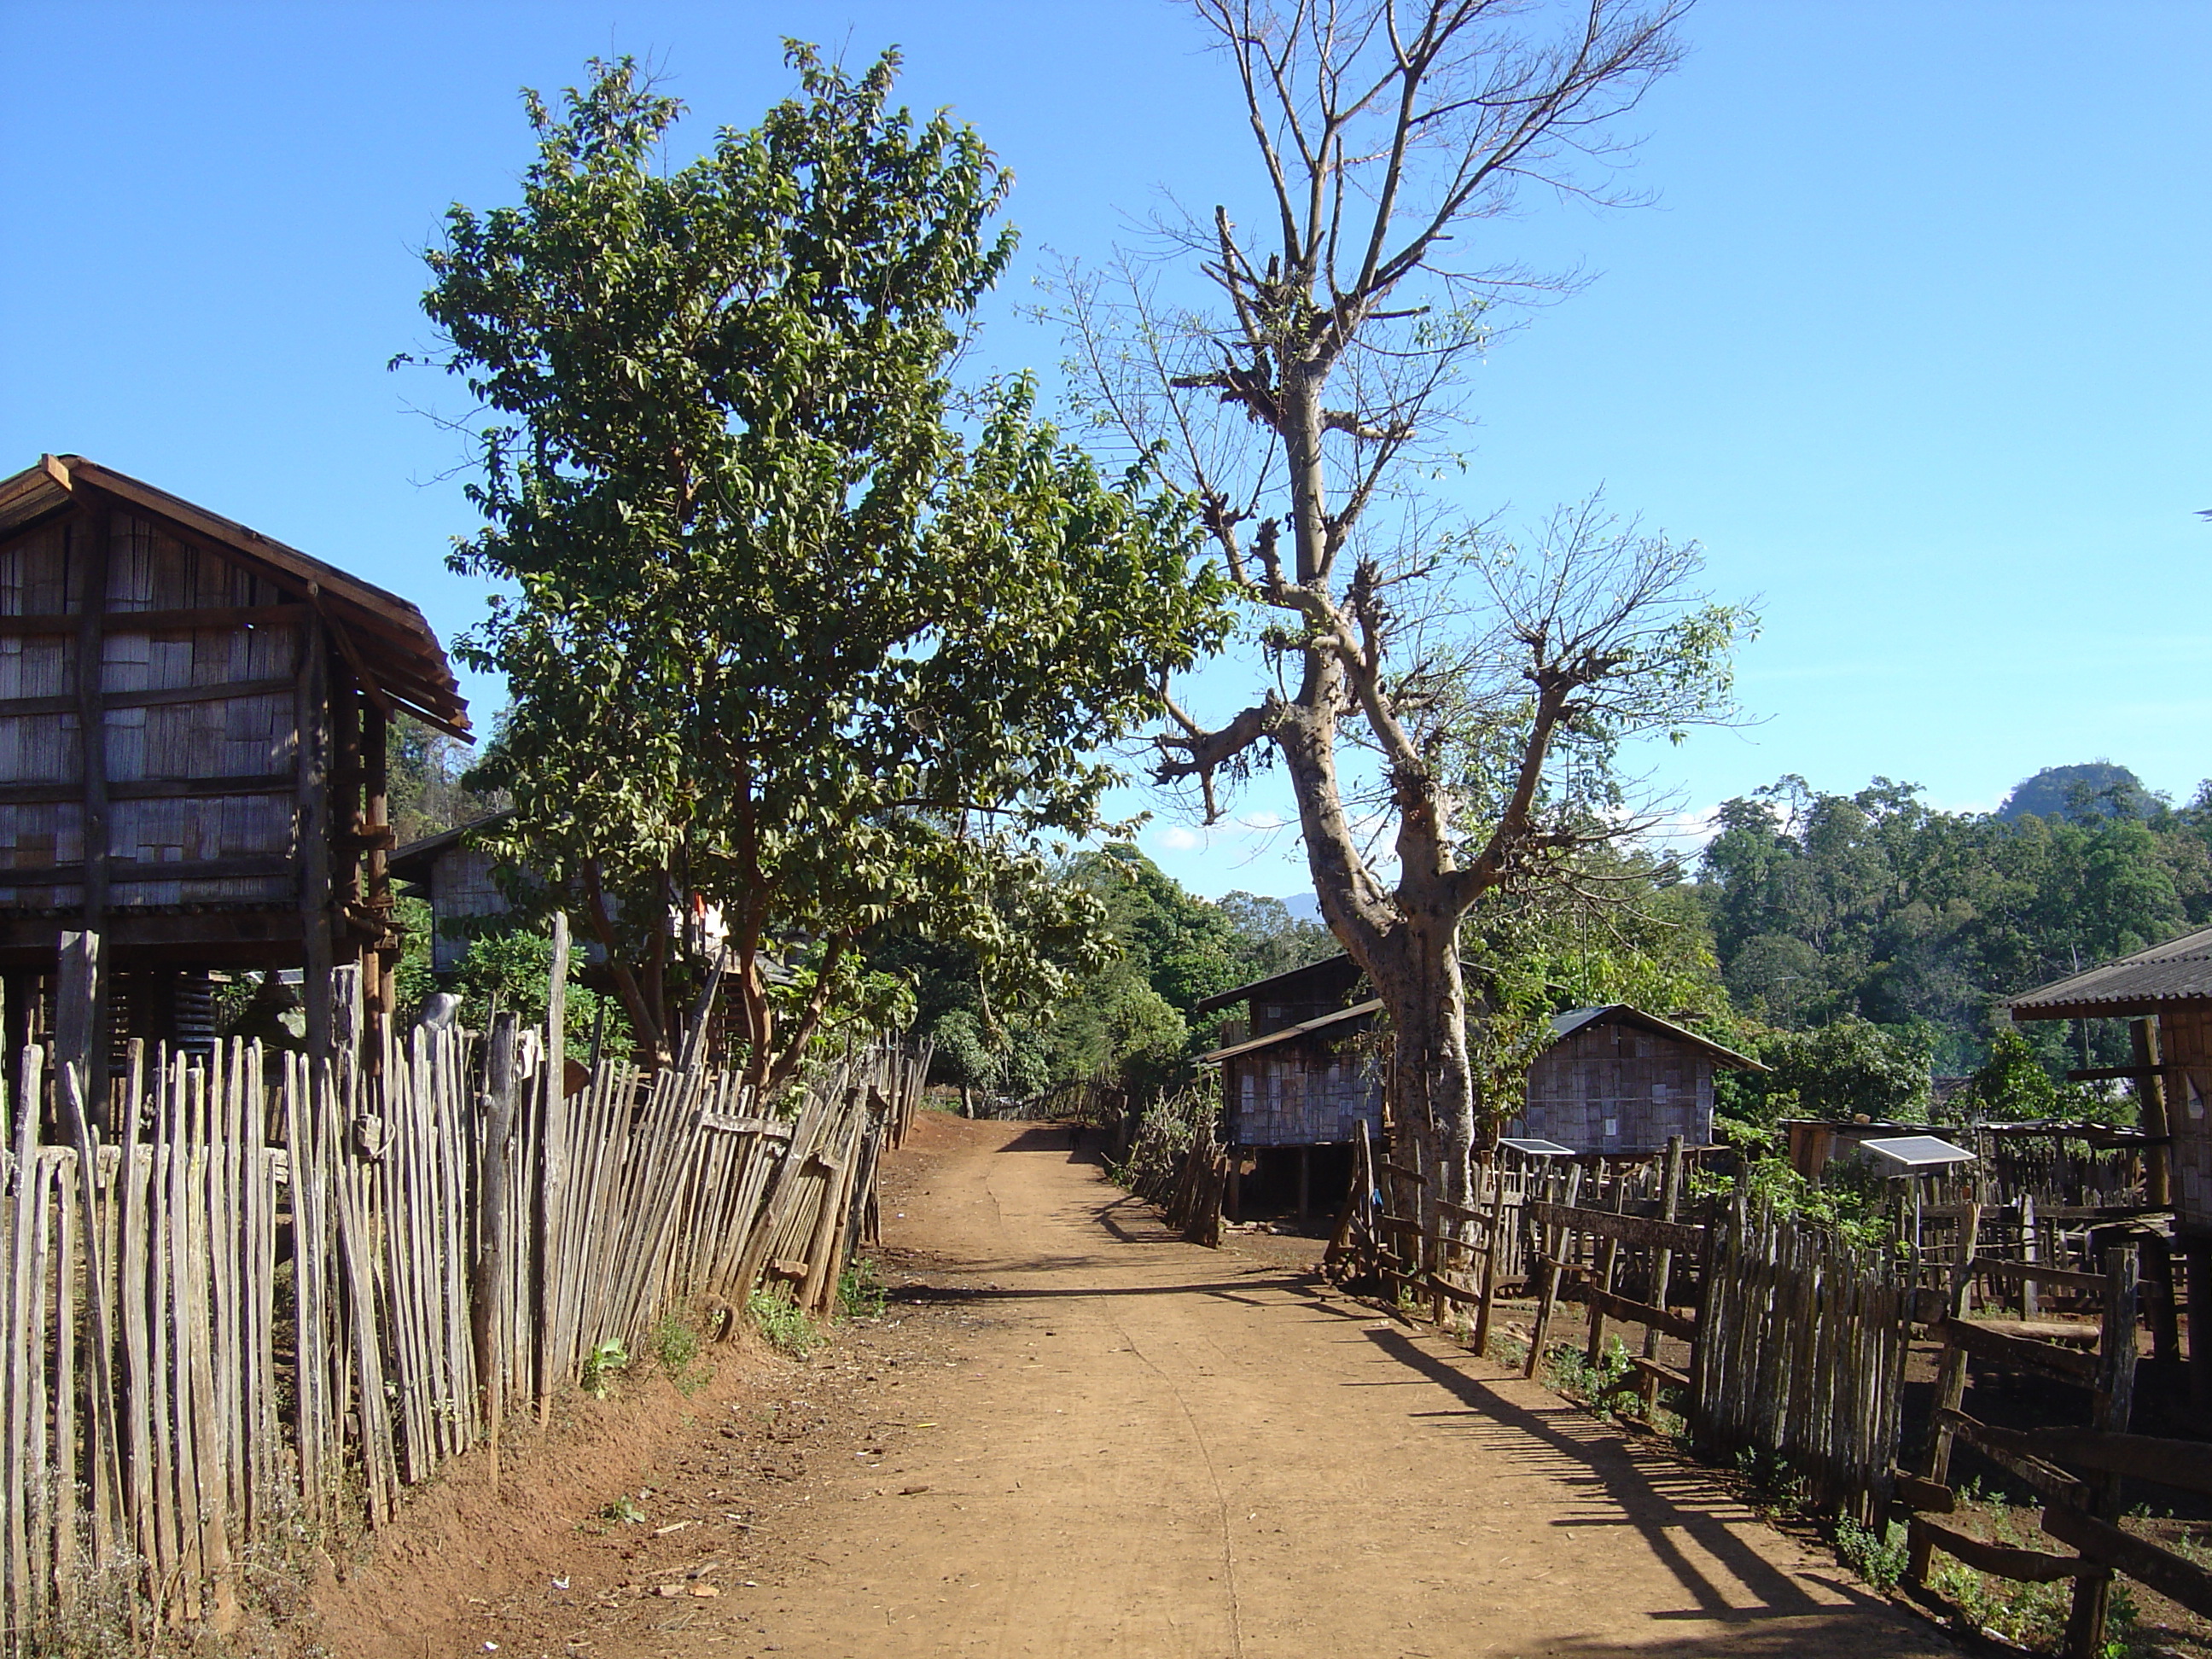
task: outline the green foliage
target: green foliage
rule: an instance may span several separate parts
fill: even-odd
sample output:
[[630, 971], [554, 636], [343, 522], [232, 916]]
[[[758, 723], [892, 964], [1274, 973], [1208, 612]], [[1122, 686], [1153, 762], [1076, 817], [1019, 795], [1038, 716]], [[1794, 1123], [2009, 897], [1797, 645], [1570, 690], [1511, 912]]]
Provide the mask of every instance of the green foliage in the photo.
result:
[[819, 1346], [823, 1337], [809, 1317], [786, 1296], [769, 1288], [759, 1288], [751, 1292], [745, 1305], [747, 1316], [771, 1346], [795, 1358], [805, 1359]]
[[2159, 803], [2129, 769], [2104, 762], [2045, 768], [2014, 787], [1995, 816], [2009, 822], [2030, 815], [2074, 819], [2094, 816], [2142, 817], [2156, 811]]
[[1836, 1522], [1834, 1542], [1839, 1559], [1878, 1593], [1887, 1595], [1902, 1580], [1908, 1564], [1907, 1528], [1894, 1520], [1880, 1525], [1880, 1531], [1866, 1528], [1847, 1516]]
[[681, 1393], [688, 1396], [708, 1381], [708, 1372], [699, 1363], [703, 1344], [697, 1326], [680, 1310], [668, 1313], [654, 1325], [649, 1337], [654, 1358], [664, 1375]]
[[586, 1355], [580, 1378], [580, 1388], [595, 1400], [605, 1400], [610, 1392], [611, 1380], [615, 1374], [626, 1370], [629, 1363], [629, 1355], [620, 1340], [610, 1338], [595, 1344]]
[[1784, 1157], [1749, 1156], [1732, 1178], [1697, 1174], [1691, 1180], [1692, 1195], [1702, 1198], [1741, 1194], [1753, 1205], [1820, 1225], [1861, 1249], [1886, 1249], [1893, 1238], [1894, 1228], [1887, 1207], [1888, 1195], [1880, 1181], [1856, 1181], [1850, 1164], [1833, 1165], [1832, 1177], [1817, 1185], [1801, 1175]]
[[1927, 1119], [1930, 1083], [1929, 1048], [1922, 1037], [1885, 1030], [1855, 1015], [1845, 1015], [1813, 1030], [1776, 1033], [1763, 1044], [1758, 1055], [1772, 1071], [1757, 1085], [1765, 1094], [1770, 1116], [1802, 1115], [1846, 1121], [1861, 1115], [1875, 1121], [1923, 1121]]
[[464, 782], [466, 751], [458, 741], [432, 729], [403, 713], [390, 726], [387, 756], [389, 818], [399, 845], [438, 834], [500, 810], [508, 803], [498, 794], [476, 792]]
[[887, 1306], [889, 1286], [878, 1263], [871, 1258], [857, 1257], [842, 1271], [838, 1284], [838, 1305], [842, 1316], [848, 1319], [875, 1319], [882, 1316]]
[[[787, 1079], [819, 1021], [876, 1017], [851, 1004], [872, 933], [917, 912], [989, 955], [1004, 889], [1036, 872], [1030, 836], [1090, 833], [1117, 772], [1096, 757], [1156, 716], [1163, 677], [1216, 647], [1226, 626], [1217, 578], [1187, 562], [1195, 535], [1190, 503], [1138, 469], [1110, 479], [1037, 417], [1026, 379], [963, 386], [951, 378], [978, 305], [1005, 269], [1014, 240], [995, 220], [1009, 182], [972, 130], [892, 106], [895, 57], [854, 77], [793, 45], [800, 90], [753, 129], [723, 128], [699, 159], [679, 166], [665, 148], [681, 111], [625, 61], [604, 64], [556, 111], [530, 97], [539, 149], [515, 208], [451, 210], [424, 306], [450, 345], [441, 360], [492, 412], [471, 495], [486, 524], [454, 561], [507, 589], [460, 649], [471, 666], [505, 676], [515, 703], [472, 783], [511, 793], [516, 810], [496, 844], [517, 866], [579, 893], [644, 1047], [664, 1052], [696, 961], [678, 917], [720, 906], [741, 959], [735, 997], [758, 1078]], [[796, 1006], [775, 1006], [757, 969], [763, 955], [804, 939], [805, 987]]]
[[[1745, 1015], [1786, 1028], [1823, 1025], [1849, 1013], [1896, 1032], [1913, 1028], [1929, 1033], [1936, 1069], [1954, 1074], [1978, 1067], [2005, 1017], [1991, 1012], [1998, 1000], [2212, 921], [2212, 793], [2177, 811], [2147, 797], [2132, 797], [2126, 809], [2016, 817], [1936, 812], [1919, 800], [1917, 788], [1881, 778], [1849, 797], [1817, 792], [1795, 776], [1723, 805], [1693, 896], [1706, 915], [1726, 984]], [[2069, 1042], [2087, 1040], [2094, 1065], [2124, 1062], [2128, 1038], [2118, 1022], [2097, 1022], [2085, 1035], [2060, 1024], [2033, 1024], [2020, 1032], [2047, 1072], [2063, 1072]]]
[[1555, 1348], [1546, 1358], [1547, 1384], [1556, 1391], [1574, 1397], [1599, 1413], [1632, 1414], [1639, 1407], [1639, 1396], [1630, 1381], [1633, 1369], [1630, 1355], [1620, 1337], [1608, 1338], [1597, 1364], [1591, 1365], [1583, 1352], [1565, 1346]]

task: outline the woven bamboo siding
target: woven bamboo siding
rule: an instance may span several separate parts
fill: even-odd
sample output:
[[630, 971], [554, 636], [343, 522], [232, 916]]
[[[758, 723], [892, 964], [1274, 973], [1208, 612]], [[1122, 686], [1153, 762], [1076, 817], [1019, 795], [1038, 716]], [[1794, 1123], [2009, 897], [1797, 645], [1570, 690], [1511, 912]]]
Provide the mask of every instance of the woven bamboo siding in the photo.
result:
[[[111, 699], [191, 688], [253, 685], [242, 695], [106, 709], [103, 734], [106, 775], [116, 797], [109, 809], [112, 907], [288, 904], [296, 893], [292, 875], [167, 880], [141, 866], [263, 855], [289, 859], [294, 852], [296, 699], [287, 682], [298, 672], [303, 630], [289, 619], [195, 628], [131, 629], [130, 612], [277, 606], [286, 597], [273, 582], [219, 555], [174, 541], [148, 520], [121, 511], [112, 514], [100, 690]], [[0, 615], [52, 615], [82, 609], [81, 574], [72, 568], [63, 526], [0, 548]], [[76, 785], [83, 776], [78, 715], [73, 710], [0, 715], [0, 778], [10, 783]], [[0, 802], [0, 871], [81, 863], [85, 856], [78, 802]], [[77, 686], [75, 635], [0, 635], [0, 698], [66, 697]], [[81, 887], [0, 884], [0, 907], [63, 911], [82, 903]], [[130, 799], [131, 786], [204, 780], [267, 780], [264, 792]]]
[[2166, 1077], [2167, 1106], [2172, 1134], [2171, 1164], [2177, 1225], [2183, 1231], [2201, 1236], [2212, 1234], [2212, 1015], [2200, 1006], [2169, 1010], [2160, 1014], [2160, 1037], [2164, 1060], [2185, 1068]]
[[1696, 1050], [1653, 1032], [1608, 1021], [1576, 1031], [1546, 1051], [1531, 1068], [1522, 1133], [1585, 1152], [1650, 1152], [1662, 1149], [1669, 1135], [1680, 1134], [1692, 1146], [1710, 1140], [1712, 1110], [1711, 1063]]
[[455, 846], [441, 853], [435, 862], [433, 888], [439, 929], [433, 939], [433, 963], [435, 971], [448, 972], [459, 968], [471, 944], [467, 937], [448, 937], [444, 926], [447, 921], [463, 921], [506, 914], [509, 907], [493, 875], [494, 860], [490, 853]]
[[1362, 1121], [1377, 1135], [1382, 1124], [1380, 1081], [1358, 1055], [1343, 1052], [1306, 1051], [1287, 1044], [1231, 1061], [1234, 1115], [1229, 1129], [1231, 1144], [1246, 1146], [1292, 1146], [1349, 1142], [1356, 1139]]

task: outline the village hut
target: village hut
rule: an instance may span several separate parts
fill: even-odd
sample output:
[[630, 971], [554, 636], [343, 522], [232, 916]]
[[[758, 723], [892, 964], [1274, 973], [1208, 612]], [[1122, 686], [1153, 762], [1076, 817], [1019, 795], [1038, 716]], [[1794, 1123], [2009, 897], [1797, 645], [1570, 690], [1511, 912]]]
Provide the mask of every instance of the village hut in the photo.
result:
[[1670, 1137], [1680, 1135], [1690, 1149], [1711, 1143], [1716, 1070], [1764, 1071], [1762, 1064], [1669, 1020], [1624, 1004], [1575, 1008], [1553, 1017], [1551, 1040], [1530, 1067], [1524, 1111], [1508, 1133], [1559, 1143], [1580, 1154], [1646, 1157], [1663, 1150]]
[[2132, 1059], [2125, 1066], [2083, 1068], [2069, 1073], [2072, 1081], [2129, 1081], [2138, 1103], [2147, 1202], [2157, 1209], [2171, 1208], [2174, 1236], [2185, 1257], [2190, 1327], [2191, 1393], [2200, 1407], [2212, 1407], [2212, 1322], [2199, 1324], [2199, 1310], [2212, 1322], [2212, 1117], [2206, 1106], [2212, 1095], [2212, 929], [2203, 929], [2068, 976], [2009, 1000], [2008, 1011], [2014, 1022], [2125, 1018], [2131, 1023]]
[[1217, 994], [1195, 1004], [1199, 1016], [1243, 1002], [1247, 1018], [1224, 1025], [1225, 1045], [1201, 1057], [1200, 1064], [1220, 1068], [1224, 1108], [1223, 1133], [1231, 1163], [1230, 1218], [1237, 1218], [1249, 1159], [1262, 1200], [1285, 1200], [1301, 1218], [1310, 1212], [1317, 1173], [1326, 1193], [1342, 1192], [1352, 1180], [1352, 1148], [1364, 1127], [1372, 1139], [1383, 1129], [1380, 1066], [1358, 1037], [1372, 1027], [1382, 1006], [1378, 1000], [1356, 998], [1363, 975], [1347, 956], [1340, 955]]
[[91, 1058], [135, 1035], [201, 1048], [212, 1042], [211, 973], [302, 969], [309, 1044], [328, 1044], [331, 967], [362, 963], [366, 1018], [374, 1024], [389, 1010], [399, 940], [391, 916], [386, 770], [390, 723], [402, 714], [465, 739], [468, 714], [438, 638], [409, 602], [223, 517], [80, 457], [62, 455], [0, 481], [0, 961], [11, 1045], [52, 1027], [61, 1058]]

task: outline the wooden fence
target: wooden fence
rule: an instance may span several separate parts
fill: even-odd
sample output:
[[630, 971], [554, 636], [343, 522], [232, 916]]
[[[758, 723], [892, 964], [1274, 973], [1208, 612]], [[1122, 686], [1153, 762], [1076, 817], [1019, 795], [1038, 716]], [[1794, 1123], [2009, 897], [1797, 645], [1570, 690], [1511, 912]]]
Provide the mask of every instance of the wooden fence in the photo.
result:
[[[881, 1047], [854, 1054], [815, 1080], [790, 1118], [755, 1113], [733, 1076], [696, 1064], [648, 1079], [611, 1063], [571, 1094], [544, 1037], [507, 1017], [482, 1042], [457, 1031], [416, 1031], [366, 1066], [343, 1045], [336, 1064], [228, 1044], [206, 1062], [132, 1047], [112, 1142], [41, 1146], [33, 1135], [51, 1086], [40, 1049], [15, 1057], [12, 1140], [0, 1205], [0, 1651], [23, 1652], [97, 1608], [143, 1632], [155, 1621], [222, 1620], [234, 1607], [239, 1564], [280, 1526], [322, 1536], [389, 1520], [401, 1492], [487, 1441], [494, 1480], [503, 1422], [545, 1412], [592, 1358], [641, 1353], [654, 1325], [683, 1304], [712, 1310], [728, 1334], [752, 1288], [764, 1282], [822, 1314], [872, 1200], [876, 1157], [904, 1130], [927, 1060]], [[62, 1121], [76, 1120], [80, 1081], [64, 1068]]]

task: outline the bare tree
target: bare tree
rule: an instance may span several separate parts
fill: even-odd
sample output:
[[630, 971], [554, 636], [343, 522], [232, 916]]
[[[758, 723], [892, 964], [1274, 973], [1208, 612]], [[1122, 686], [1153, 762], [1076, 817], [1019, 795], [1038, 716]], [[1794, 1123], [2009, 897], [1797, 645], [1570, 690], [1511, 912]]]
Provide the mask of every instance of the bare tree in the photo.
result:
[[[1436, 1197], [1466, 1202], [1469, 1152], [1496, 1126], [1478, 1121], [1468, 1048], [1460, 925], [1484, 895], [1557, 878], [1579, 847], [1632, 832], [1607, 764], [1622, 738], [1724, 714], [1731, 641], [1747, 619], [1692, 592], [1698, 558], [1589, 502], [1558, 514], [1533, 541], [1514, 544], [1486, 525], [1447, 529], [1421, 491], [1464, 408], [1464, 379], [1504, 305], [1564, 286], [1483, 258], [1472, 233], [1531, 185], [1617, 203], [1618, 120], [1678, 58], [1671, 30], [1686, 0], [1638, 10], [1620, 0], [1590, 0], [1573, 9], [1501, 0], [1192, 0], [1236, 72], [1265, 182], [1263, 222], [1248, 231], [1226, 210], [1164, 230], [1201, 274], [1212, 310], [1170, 303], [1174, 264], [1126, 255], [1103, 273], [1070, 272], [1066, 301], [1087, 411], [1103, 426], [1172, 455], [1239, 592], [1258, 614], [1271, 686], [1223, 725], [1209, 727], [1172, 702], [1157, 780], [1193, 788], [1209, 823], [1222, 811], [1220, 786], [1275, 760], [1287, 770], [1322, 915], [1386, 1004], [1394, 1121]], [[1580, 781], [1554, 776], [1562, 744], [1583, 756]]]

